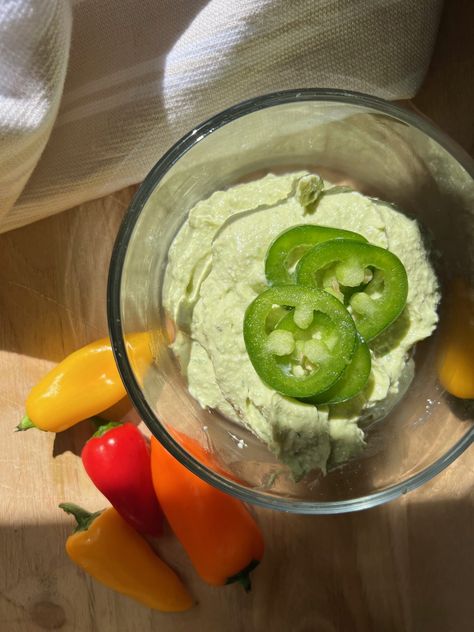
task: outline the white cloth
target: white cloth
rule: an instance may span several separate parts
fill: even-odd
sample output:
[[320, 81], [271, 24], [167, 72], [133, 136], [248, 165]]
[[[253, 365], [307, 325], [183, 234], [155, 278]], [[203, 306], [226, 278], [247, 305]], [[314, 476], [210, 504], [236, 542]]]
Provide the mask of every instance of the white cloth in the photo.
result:
[[294, 87], [337, 87], [367, 92], [390, 99], [413, 97], [427, 71], [443, 0], [217, 0], [0, 0], [0, 233], [140, 181], [160, 156], [178, 137], [203, 119], [236, 102], [262, 93]]

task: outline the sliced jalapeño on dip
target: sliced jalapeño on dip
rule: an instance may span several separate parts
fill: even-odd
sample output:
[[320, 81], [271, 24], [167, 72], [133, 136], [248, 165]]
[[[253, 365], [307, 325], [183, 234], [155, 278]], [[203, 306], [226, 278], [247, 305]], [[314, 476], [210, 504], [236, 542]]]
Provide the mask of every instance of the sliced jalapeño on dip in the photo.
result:
[[340, 239], [324, 242], [314, 247], [303, 256], [297, 267], [297, 281], [300, 285], [323, 289], [333, 294], [350, 309], [358, 330], [366, 341], [371, 341], [395, 320], [401, 313], [405, 306], [408, 292], [408, 282], [405, 268], [397, 256], [384, 248], [351, 240]]
[[[246, 310], [244, 321], [244, 340], [249, 357], [260, 378], [269, 386], [284, 395], [297, 398], [305, 398], [324, 392], [335, 383], [351, 362], [357, 342], [357, 331], [352, 317], [341, 302], [325, 291], [296, 285], [271, 287], [257, 296]], [[290, 309], [286, 315], [276, 322], [272, 312], [283, 307]]]
[[268, 249], [265, 264], [265, 274], [269, 285], [276, 285], [296, 283], [296, 266], [298, 262], [305, 253], [317, 244], [334, 239], [348, 239], [363, 242], [367, 241], [362, 235], [348, 230], [308, 224], [302, 224], [285, 231], [276, 237]]

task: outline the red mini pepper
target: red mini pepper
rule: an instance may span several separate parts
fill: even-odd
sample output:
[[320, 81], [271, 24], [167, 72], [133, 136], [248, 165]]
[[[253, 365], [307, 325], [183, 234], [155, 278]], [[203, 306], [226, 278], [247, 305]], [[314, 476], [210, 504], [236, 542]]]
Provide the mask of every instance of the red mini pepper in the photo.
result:
[[163, 515], [154, 491], [151, 473], [150, 450], [148, 442], [136, 426], [131, 423], [110, 422], [102, 425], [85, 445], [82, 451], [82, 459], [86, 472], [99, 490], [111, 503], [120, 515], [133, 527], [142, 534], [153, 536], [162, 535]]

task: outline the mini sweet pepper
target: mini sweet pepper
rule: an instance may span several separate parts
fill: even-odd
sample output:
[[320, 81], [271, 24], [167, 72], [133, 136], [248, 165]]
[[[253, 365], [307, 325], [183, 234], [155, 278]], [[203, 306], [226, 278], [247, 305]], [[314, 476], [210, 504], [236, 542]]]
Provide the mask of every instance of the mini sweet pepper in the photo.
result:
[[458, 398], [467, 399], [474, 399], [474, 291], [465, 280], [458, 278], [453, 281], [448, 289], [446, 305], [446, 313], [441, 322], [441, 331], [437, 357], [437, 369], [440, 382], [447, 391]]
[[[110, 341], [107, 337], [88, 345], [72, 353], [56, 366], [33, 387], [26, 400], [26, 415], [16, 429], [23, 430], [35, 427], [45, 431], [59, 432], [65, 430], [83, 420], [99, 414], [122, 399], [126, 393], [116, 365]], [[148, 332], [127, 335], [126, 343], [132, 362], [140, 366], [151, 363], [152, 357]]]
[[193, 599], [175, 572], [157, 556], [146, 541], [126, 522], [121, 517], [114, 508], [109, 508], [101, 512], [89, 513], [76, 505], [68, 503], [58, 505], [68, 513], [74, 515], [77, 521], [77, 526], [73, 534], [67, 539], [66, 550], [70, 559], [97, 580], [109, 587], [136, 600], [149, 608], [169, 612], [187, 611], [193, 604]]
[[91, 480], [125, 520], [140, 533], [156, 537], [162, 533], [163, 515], [155, 494], [152, 481], [149, 444], [137, 427], [131, 423], [104, 422], [86, 443], [81, 454], [83, 465]]
[[258, 565], [263, 556], [264, 546], [263, 537], [257, 524], [243, 503], [213, 487], [201, 479], [176, 460], [153, 436], [151, 440], [152, 472], [154, 488], [163, 511], [173, 531], [187, 552], [196, 570], [203, 580], [212, 585], [222, 585], [239, 581], [247, 591], [251, 588], [250, 574]]

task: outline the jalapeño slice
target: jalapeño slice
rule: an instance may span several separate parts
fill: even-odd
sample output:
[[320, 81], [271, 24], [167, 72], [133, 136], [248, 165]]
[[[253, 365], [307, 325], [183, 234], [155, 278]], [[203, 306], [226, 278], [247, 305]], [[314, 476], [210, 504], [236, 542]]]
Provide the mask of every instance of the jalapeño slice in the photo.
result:
[[295, 283], [296, 279], [295, 267], [298, 262], [305, 253], [317, 244], [334, 239], [349, 239], [362, 242], [368, 242], [363, 236], [351, 231], [329, 227], [319, 226], [308, 224], [302, 224], [294, 227], [281, 233], [271, 244], [266, 256], [265, 267], [266, 278], [270, 285], [279, 285]]
[[[247, 309], [244, 320], [244, 340], [249, 357], [258, 375], [270, 387], [284, 395], [297, 398], [310, 397], [325, 391], [336, 382], [351, 361], [355, 349], [357, 333], [354, 322], [346, 308], [335, 298], [326, 292], [312, 288], [293, 285], [271, 287], [257, 296]], [[289, 308], [289, 312], [280, 319], [274, 319], [274, 313], [282, 308]]]
[[324, 289], [335, 295], [340, 301], [349, 306], [358, 330], [366, 341], [372, 340], [397, 318], [405, 307], [408, 290], [407, 274], [403, 265], [396, 255], [385, 249], [365, 243], [341, 239], [322, 243], [312, 248], [300, 261], [297, 268], [297, 280], [300, 285]]
[[344, 402], [359, 394], [366, 385], [371, 372], [371, 359], [370, 350], [367, 344], [359, 334], [357, 338], [356, 348], [351, 362], [337, 382], [326, 391], [307, 400], [309, 403], [318, 404], [334, 404]]

